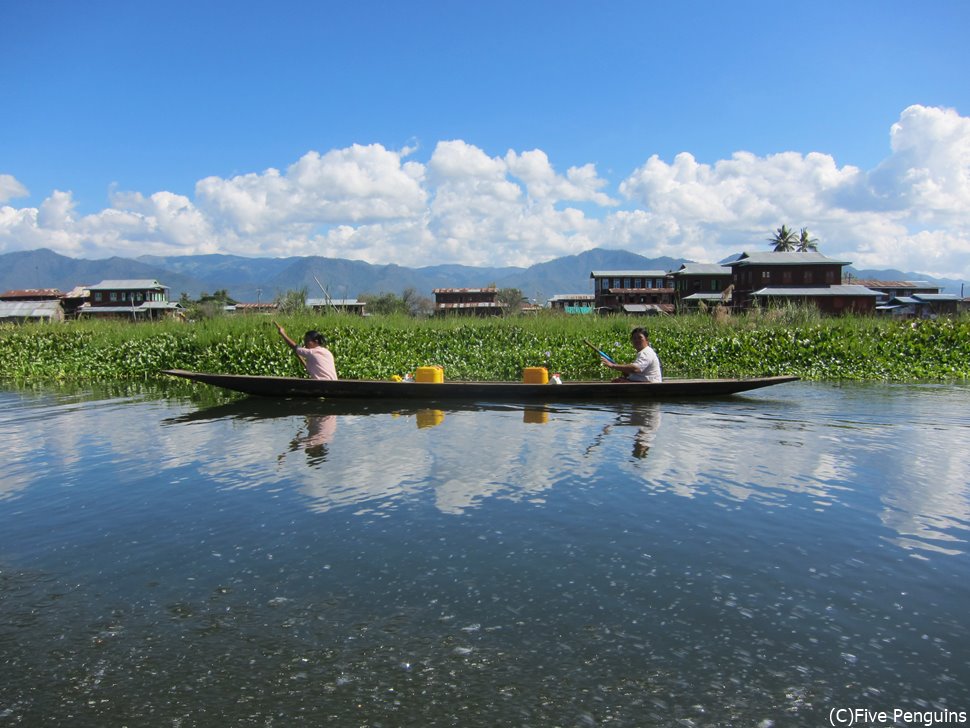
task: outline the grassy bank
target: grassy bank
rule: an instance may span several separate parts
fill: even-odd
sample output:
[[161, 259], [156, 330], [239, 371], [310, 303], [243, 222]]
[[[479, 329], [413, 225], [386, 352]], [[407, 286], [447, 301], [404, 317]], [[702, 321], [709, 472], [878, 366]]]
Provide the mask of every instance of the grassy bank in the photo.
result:
[[[610, 375], [582, 340], [588, 338], [622, 362], [635, 355], [627, 337], [634, 324], [647, 326], [667, 377], [705, 377], [792, 374], [814, 380], [950, 381], [970, 378], [970, 317], [916, 322], [866, 318], [821, 319], [806, 312], [793, 310], [718, 319], [704, 314], [636, 320], [624, 317], [580, 318], [551, 315], [485, 320], [451, 319], [417, 320], [403, 317], [295, 316], [280, 320], [295, 339], [312, 327], [328, 335], [342, 378], [384, 378], [413, 371], [419, 365], [441, 364], [448, 379], [516, 380], [525, 366], [547, 366], [567, 379], [607, 379]], [[247, 374], [303, 375], [302, 368], [265, 317], [238, 316], [187, 324], [171, 322], [134, 324], [92, 321], [0, 327], [0, 380], [82, 382], [156, 378], [160, 369], [174, 368]]]

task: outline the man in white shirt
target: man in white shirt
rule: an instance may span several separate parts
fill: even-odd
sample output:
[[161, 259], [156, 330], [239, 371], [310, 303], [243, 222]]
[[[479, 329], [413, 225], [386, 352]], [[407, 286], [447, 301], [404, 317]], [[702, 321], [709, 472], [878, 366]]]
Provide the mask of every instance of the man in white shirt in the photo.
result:
[[658, 383], [662, 381], [662, 374], [660, 361], [656, 353], [649, 344], [648, 332], [643, 327], [636, 327], [631, 333], [631, 343], [638, 353], [633, 362], [629, 364], [621, 364], [603, 359], [604, 365], [621, 372], [622, 376], [615, 378], [613, 382], [641, 382]]

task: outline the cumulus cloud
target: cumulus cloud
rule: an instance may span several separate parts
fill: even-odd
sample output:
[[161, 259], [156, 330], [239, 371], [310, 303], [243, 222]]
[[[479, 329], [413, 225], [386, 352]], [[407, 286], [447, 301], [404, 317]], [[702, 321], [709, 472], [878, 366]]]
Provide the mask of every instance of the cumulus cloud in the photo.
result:
[[11, 175], [5, 174], [0, 174], [0, 203], [5, 203], [12, 199], [26, 196], [29, 194], [27, 188]]
[[13, 207], [8, 202], [29, 193], [11, 174], [0, 174], [0, 252], [46, 247], [74, 256], [213, 253], [266, 256], [321, 255], [416, 266], [451, 262], [478, 265], [526, 265], [596, 247], [625, 248], [650, 257], [664, 255], [712, 262], [742, 250], [767, 249], [766, 237], [781, 224], [809, 228], [825, 253], [864, 268], [896, 268], [940, 276], [970, 279], [970, 120], [951, 109], [911, 105], [888, 130], [887, 157], [871, 171], [837, 164], [824, 150], [806, 154], [784, 151], [762, 157], [743, 151], [706, 165], [686, 151], [667, 161], [652, 155], [623, 180], [606, 181], [590, 163], [559, 171], [543, 150], [509, 150], [499, 157], [461, 139], [439, 141], [422, 162], [415, 145], [396, 151], [378, 144], [356, 145], [324, 152], [310, 151], [285, 168], [198, 180], [192, 198], [167, 192], [111, 191], [110, 207], [92, 215], [79, 215], [72, 193], [55, 189], [38, 207]]

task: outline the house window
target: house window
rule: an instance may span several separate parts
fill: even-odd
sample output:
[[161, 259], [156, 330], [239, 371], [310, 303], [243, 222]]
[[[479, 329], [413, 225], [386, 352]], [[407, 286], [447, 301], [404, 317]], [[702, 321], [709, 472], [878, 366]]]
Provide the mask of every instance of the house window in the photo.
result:
[[110, 292], [109, 296], [111, 302], [116, 302], [117, 300], [117, 293], [115, 292]]
[[803, 279], [805, 284], [811, 284], [813, 281], [813, 275], [811, 270], [804, 271]]
[[792, 272], [787, 270], [782, 272], [782, 280], [783, 284], [792, 284]]
[[835, 272], [830, 270], [825, 273], [825, 279], [827, 283], [832, 284], [835, 282]]
[[102, 294], [99, 292], [95, 292], [94, 295], [94, 301], [97, 302], [101, 302], [102, 300]]
[[762, 271], [762, 279], [766, 281], [770, 280], [771, 276], [770, 271], [764, 270], [766, 271]]

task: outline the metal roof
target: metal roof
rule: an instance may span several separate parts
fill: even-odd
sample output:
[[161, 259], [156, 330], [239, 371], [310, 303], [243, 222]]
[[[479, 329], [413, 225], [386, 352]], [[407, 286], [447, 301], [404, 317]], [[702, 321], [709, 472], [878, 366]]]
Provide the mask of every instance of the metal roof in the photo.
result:
[[724, 296], [720, 293], [696, 293], [683, 297], [682, 300], [691, 300], [716, 301], [720, 302]]
[[817, 252], [760, 252], [750, 253], [744, 252], [741, 257], [726, 265], [730, 267], [752, 265], [795, 265], [828, 264], [848, 265], [849, 262], [831, 259]]
[[806, 296], [817, 297], [825, 297], [848, 296], [877, 298], [881, 296], [880, 292], [873, 291], [863, 286], [853, 285], [834, 285], [829, 287], [807, 287], [803, 288], [793, 287], [766, 287], [751, 294], [752, 296], [775, 297], [802, 297]]
[[926, 281], [887, 281], [875, 279], [869, 279], [853, 278], [853, 283], [871, 288], [890, 288], [894, 289], [915, 288], [933, 288], [938, 290], [940, 286], [935, 286]]
[[61, 297], [62, 293], [56, 288], [39, 288], [35, 289], [30, 289], [10, 290], [0, 293], [0, 299], [16, 299], [41, 300]]
[[130, 314], [144, 313], [149, 310], [177, 310], [182, 308], [178, 302], [164, 301], [145, 301], [136, 306], [127, 305], [123, 306], [94, 306], [89, 303], [85, 303], [78, 309], [80, 313], [91, 314], [115, 314], [119, 313]]
[[725, 275], [730, 276], [734, 272], [727, 266], [719, 264], [695, 263], [687, 263], [682, 265], [680, 269], [670, 275]]
[[608, 271], [592, 271], [589, 278], [610, 277], [665, 277], [669, 272], [661, 270], [610, 270]]
[[921, 302], [933, 302], [956, 301], [960, 300], [958, 296], [954, 294], [944, 294], [940, 293], [936, 294], [929, 294], [919, 293], [911, 296]]
[[120, 279], [118, 280], [105, 280], [98, 284], [93, 286], [88, 286], [89, 290], [124, 290], [135, 289], [158, 288], [169, 288], [155, 279]]
[[58, 300], [43, 300], [41, 301], [0, 301], [0, 318], [50, 318], [56, 316], [61, 306]]
[[344, 307], [363, 306], [366, 304], [356, 299], [342, 299], [306, 298], [306, 305], [310, 307], [323, 307], [327, 306]]

